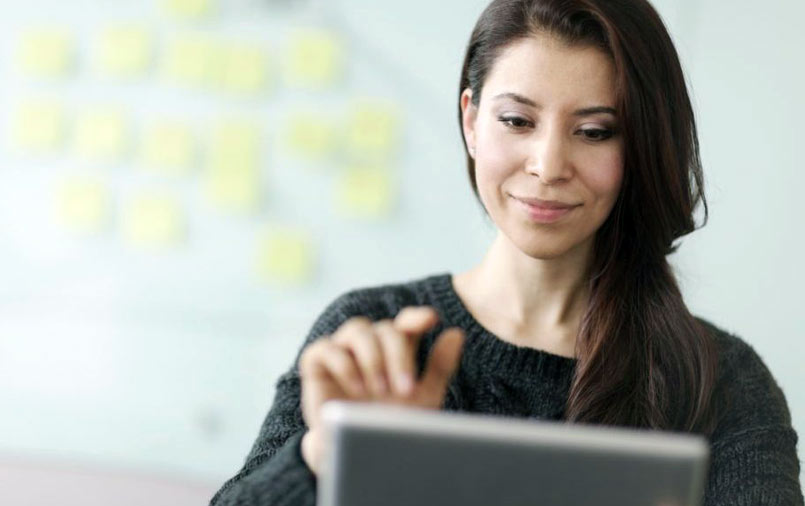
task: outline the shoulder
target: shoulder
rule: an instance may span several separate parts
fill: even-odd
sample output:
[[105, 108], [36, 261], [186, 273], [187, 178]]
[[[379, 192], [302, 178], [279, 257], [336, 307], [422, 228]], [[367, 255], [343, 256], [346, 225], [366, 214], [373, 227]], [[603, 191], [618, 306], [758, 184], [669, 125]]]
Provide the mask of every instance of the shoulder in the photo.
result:
[[726, 402], [714, 439], [725, 438], [729, 435], [761, 428], [776, 427], [780, 429], [791, 428], [791, 416], [784, 393], [767, 365], [753, 346], [737, 335], [720, 327], [701, 317], [696, 317], [706, 331], [716, 342], [719, 356], [718, 371], [715, 393], [716, 401]]
[[723, 374], [729, 369], [733, 369], [736, 364], [748, 359], [763, 363], [759, 355], [751, 345], [735, 333], [724, 328], [716, 325], [707, 319], [696, 315], [695, 318], [705, 331], [708, 336], [715, 342], [718, 349], [720, 370]]
[[734, 333], [716, 325], [701, 317], [695, 317], [716, 344], [718, 349], [719, 363], [719, 381], [740, 381], [750, 384], [760, 381], [774, 381], [770, 371], [758, 352], [745, 340]]
[[415, 305], [427, 305], [432, 303], [432, 287], [437, 280], [449, 274], [445, 273], [438, 273], [425, 276], [379, 284], [359, 286], [342, 293], [329, 304], [324, 312], [333, 311], [345, 313], [366, 315], [374, 320], [395, 316], [403, 307]]
[[432, 293], [431, 288], [437, 279], [447, 275], [446, 273], [439, 273], [430, 275], [381, 284], [358, 287], [342, 294], [336, 301], [344, 305], [358, 304], [366, 308], [379, 311], [383, 313], [390, 311], [395, 313], [404, 307], [411, 305], [422, 305], [432, 303]]
[[440, 273], [426, 276], [373, 285], [358, 286], [342, 293], [329, 302], [313, 324], [308, 340], [319, 335], [332, 333], [347, 319], [357, 316], [363, 316], [375, 321], [394, 317], [399, 311], [408, 306], [423, 305], [430, 305], [433, 300], [433, 292], [432, 288], [438, 280], [450, 275], [446, 273]]

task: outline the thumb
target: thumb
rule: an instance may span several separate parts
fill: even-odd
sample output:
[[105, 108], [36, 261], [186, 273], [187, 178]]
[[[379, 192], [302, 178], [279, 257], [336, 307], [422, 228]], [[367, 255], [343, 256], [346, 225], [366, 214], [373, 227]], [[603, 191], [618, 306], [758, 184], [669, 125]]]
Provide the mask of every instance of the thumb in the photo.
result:
[[420, 387], [430, 401], [441, 406], [447, 387], [448, 383], [459, 366], [465, 340], [465, 335], [463, 330], [455, 326], [442, 332], [433, 346], [423, 374]]

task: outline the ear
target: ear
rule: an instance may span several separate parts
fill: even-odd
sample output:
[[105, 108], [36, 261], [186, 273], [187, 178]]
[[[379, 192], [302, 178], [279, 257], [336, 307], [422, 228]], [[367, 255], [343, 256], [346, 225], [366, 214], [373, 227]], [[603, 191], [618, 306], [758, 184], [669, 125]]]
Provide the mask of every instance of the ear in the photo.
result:
[[475, 158], [476, 135], [475, 130], [478, 108], [472, 102], [472, 89], [466, 88], [462, 93], [460, 100], [462, 115], [462, 127], [468, 150], [472, 158]]

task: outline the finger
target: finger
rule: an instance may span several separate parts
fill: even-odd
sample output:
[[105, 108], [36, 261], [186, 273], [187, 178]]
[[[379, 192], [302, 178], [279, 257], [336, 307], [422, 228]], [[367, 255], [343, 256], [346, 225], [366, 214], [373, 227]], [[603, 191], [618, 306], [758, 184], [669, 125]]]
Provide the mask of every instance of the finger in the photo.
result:
[[368, 317], [362, 316], [356, 316], [348, 319], [341, 324], [332, 336], [333, 341], [337, 341], [344, 336], [347, 336], [355, 332], [359, 332], [363, 329], [372, 329], [372, 322]]
[[322, 352], [328, 338], [327, 336], [323, 336], [306, 346], [300, 356], [298, 369], [301, 377], [306, 378], [317, 379], [327, 374], [326, 369], [322, 366], [321, 362], [323, 358]]
[[389, 392], [385, 360], [381, 346], [372, 326], [360, 326], [354, 328], [351, 334], [344, 334], [334, 337], [334, 341], [344, 347], [348, 348], [355, 357], [365, 382], [370, 388], [375, 397], [385, 397]]
[[442, 332], [435, 342], [430, 353], [420, 385], [421, 390], [434, 406], [440, 405], [443, 400], [449, 381], [459, 366], [465, 339], [464, 331], [456, 326]]
[[313, 473], [314, 474], [318, 474], [318, 466], [320, 451], [320, 444], [319, 433], [309, 429], [303, 436], [301, 442], [301, 452], [303, 459]]
[[394, 326], [400, 331], [411, 337], [419, 338], [424, 333], [435, 325], [438, 321], [438, 314], [434, 308], [429, 306], [408, 306], [401, 310], [394, 319]]
[[[333, 341], [340, 343], [344, 343], [351, 342], [351, 336], [360, 335], [366, 336], [371, 335], [374, 340], [374, 332], [372, 320], [365, 316], [354, 316], [343, 322], [333, 335]], [[382, 355], [379, 359], [382, 374], [376, 373], [371, 373], [365, 376], [365, 383], [369, 383], [374, 396], [386, 396], [388, 389], [385, 372], [383, 365]]]
[[312, 365], [314, 371], [321, 377], [324, 373], [328, 374], [330, 379], [335, 380], [345, 393], [352, 397], [362, 398], [367, 394], [361, 374], [353, 357], [347, 350], [330, 340], [324, 340], [320, 346], [315, 350], [314, 361]]
[[391, 320], [382, 320], [375, 323], [376, 333], [379, 337], [388, 373], [396, 395], [407, 396], [413, 391], [414, 383], [416, 349], [413, 340], [395, 328]]
[[301, 382], [301, 405], [304, 422], [309, 427], [313, 428], [320, 423], [320, 407], [325, 400], [335, 398], [341, 398], [345, 396], [343, 388], [333, 378], [325, 364], [327, 346], [329, 337], [322, 337], [305, 347], [299, 359], [299, 370]]

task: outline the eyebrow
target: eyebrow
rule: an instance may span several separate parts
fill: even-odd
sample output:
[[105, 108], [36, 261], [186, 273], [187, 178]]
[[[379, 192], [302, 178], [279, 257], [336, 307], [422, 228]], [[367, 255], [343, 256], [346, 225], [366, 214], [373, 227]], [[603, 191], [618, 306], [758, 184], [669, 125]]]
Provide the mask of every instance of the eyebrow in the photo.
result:
[[[605, 106], [594, 106], [576, 110], [573, 113], [574, 116], [585, 116], [602, 113], [606, 113], [617, 117], [617, 112], [614, 108]], [[511, 99], [517, 102], [534, 108], [541, 109], [541, 106], [532, 100], [522, 95], [511, 92], [507, 92], [495, 96], [493, 100], [506, 99]]]

